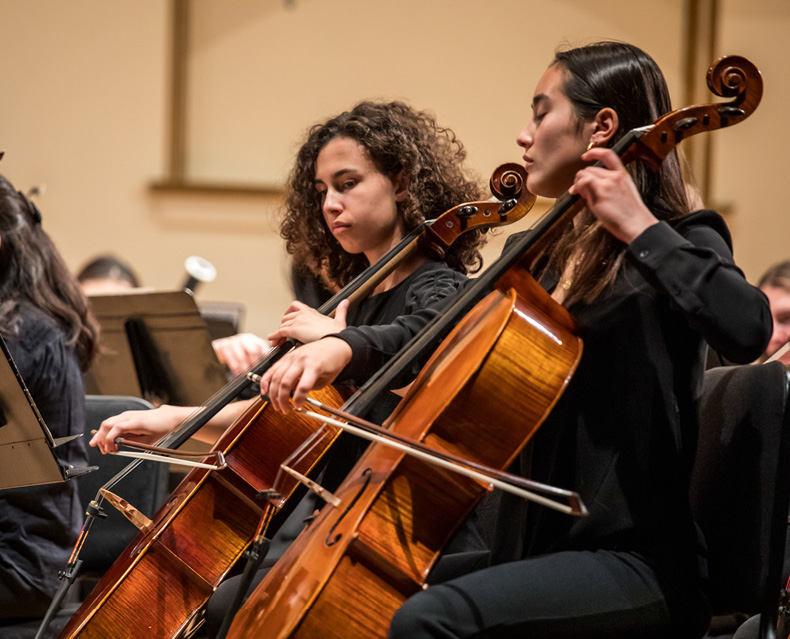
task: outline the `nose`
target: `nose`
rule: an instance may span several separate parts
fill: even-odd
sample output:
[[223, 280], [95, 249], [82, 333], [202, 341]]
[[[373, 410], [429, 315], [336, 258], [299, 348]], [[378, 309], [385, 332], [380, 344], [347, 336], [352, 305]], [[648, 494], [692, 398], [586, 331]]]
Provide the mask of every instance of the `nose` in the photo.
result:
[[528, 122], [517, 136], [517, 144], [523, 148], [527, 149], [533, 144], [533, 140], [532, 123]]
[[340, 195], [337, 191], [330, 189], [325, 192], [322, 208], [325, 214], [331, 214], [338, 215], [342, 210], [342, 205]]

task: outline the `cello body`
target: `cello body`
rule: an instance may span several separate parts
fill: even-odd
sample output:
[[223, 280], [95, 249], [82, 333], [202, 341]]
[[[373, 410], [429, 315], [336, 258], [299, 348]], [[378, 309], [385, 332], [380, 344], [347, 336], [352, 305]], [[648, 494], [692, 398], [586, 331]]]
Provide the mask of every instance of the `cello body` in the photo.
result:
[[[201, 621], [202, 608], [228, 571], [242, 555], [253, 539], [265, 504], [255, 498], [258, 492], [272, 488], [281, 463], [318, 427], [314, 422], [298, 415], [287, 417], [269, 408], [268, 402], [258, 397], [245, 413], [223, 435], [212, 450], [224, 450], [227, 467], [220, 470], [195, 469], [189, 473], [154, 516], [149, 527], [140, 532], [97, 585], [62, 631], [61, 639], [104, 639], [115, 637], [166, 639], [188, 635]], [[341, 399], [337, 391], [330, 387], [318, 393], [331, 404], [340, 405]], [[319, 460], [320, 453], [315, 453], [301, 469], [306, 475]], [[297, 483], [288, 477], [283, 495], [292, 493]]]
[[[384, 446], [371, 446], [335, 494], [342, 502], [338, 508], [325, 507], [288, 550], [237, 614], [228, 636], [234, 639], [302, 637], [385, 638], [391, 617], [407, 597], [424, 587], [425, 581], [444, 545], [487, 490], [487, 485], [432, 466]], [[514, 289], [493, 292], [476, 306], [448, 336], [415, 381], [405, 398], [388, 421], [397, 433], [421, 441], [432, 447], [496, 468], [506, 468], [542, 423], [567, 385], [581, 357], [582, 341], [574, 335], [571, 317], [524, 272], [519, 286], [521, 294], [529, 296], [529, 303]]]

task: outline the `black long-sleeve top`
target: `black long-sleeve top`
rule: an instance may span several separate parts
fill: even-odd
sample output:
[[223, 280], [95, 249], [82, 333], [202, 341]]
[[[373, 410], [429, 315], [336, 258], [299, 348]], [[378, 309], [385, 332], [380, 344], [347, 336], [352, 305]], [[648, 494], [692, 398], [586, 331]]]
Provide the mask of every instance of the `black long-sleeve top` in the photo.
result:
[[[375, 351], [382, 343], [387, 344], [391, 331], [405, 336], [425, 323], [435, 314], [432, 308], [454, 294], [467, 279], [464, 275], [451, 269], [444, 263], [427, 259], [402, 281], [387, 291], [365, 298], [350, 306], [346, 318], [348, 327], [336, 336], [357, 339], [357, 353], [364, 352], [368, 347]], [[350, 436], [341, 436], [340, 441], [334, 445], [332, 455], [325, 474], [324, 485], [331, 490], [341, 483], [363, 451], [367, 442]], [[384, 392], [362, 417], [380, 425], [395, 408], [401, 397], [391, 392]], [[367, 376], [357, 376], [350, 372], [338, 381], [357, 386], [366, 381]]]
[[[685, 574], [698, 563], [703, 550], [689, 509], [687, 491], [697, 432], [697, 402], [700, 394], [706, 341], [734, 363], [750, 363], [762, 353], [772, 333], [768, 302], [760, 291], [748, 284], [733, 261], [729, 233], [723, 220], [713, 211], [700, 211], [670, 226], [663, 222], [650, 227], [628, 246], [624, 265], [612, 288], [589, 305], [575, 304], [568, 309], [576, 321], [585, 345], [581, 363], [566, 391], [521, 458], [521, 471], [534, 479], [579, 492], [591, 514], [576, 519], [505, 496], [493, 551], [495, 561], [505, 561], [565, 549], [605, 549], [634, 551], [660, 562], [682, 567]], [[407, 342], [419, 328], [414, 321], [408, 326], [398, 326], [359, 347], [365, 337], [357, 332], [339, 334], [355, 351], [345, 375], [364, 377], [371, 374]], [[551, 290], [557, 279], [545, 278], [542, 284]]]

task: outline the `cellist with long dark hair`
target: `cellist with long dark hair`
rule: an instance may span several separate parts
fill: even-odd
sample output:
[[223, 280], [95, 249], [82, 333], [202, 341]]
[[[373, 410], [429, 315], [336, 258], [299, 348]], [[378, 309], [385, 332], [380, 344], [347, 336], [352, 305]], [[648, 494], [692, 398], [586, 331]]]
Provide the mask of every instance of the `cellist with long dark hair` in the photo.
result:
[[[634, 45], [606, 42], [558, 52], [534, 90], [531, 118], [517, 139], [524, 151], [529, 191], [549, 198], [575, 192], [587, 202], [574, 221], [533, 263], [533, 275], [574, 317], [584, 344], [584, 355], [570, 385], [513, 470], [531, 478], [580, 493], [590, 515], [575, 519], [503, 495], [493, 536], [491, 566], [430, 587], [409, 598], [394, 617], [390, 630], [391, 639], [510, 637], [527, 638], [699, 638], [710, 622], [705, 596], [705, 545], [692, 516], [688, 499], [688, 482], [696, 443], [697, 407], [707, 344], [733, 362], [750, 363], [764, 350], [772, 329], [766, 298], [746, 281], [733, 261], [730, 235], [722, 218], [713, 211], [692, 211], [676, 153], [671, 152], [658, 173], [636, 164], [626, 168], [610, 147], [632, 128], [648, 125], [671, 108], [663, 75], [653, 59]], [[288, 396], [300, 407], [307, 391], [342, 377], [364, 377], [376, 370], [415, 333], [412, 327], [394, 327], [376, 343], [351, 328], [313, 343], [311, 361], [296, 354], [267, 372], [261, 386], [279, 409], [290, 410]]]

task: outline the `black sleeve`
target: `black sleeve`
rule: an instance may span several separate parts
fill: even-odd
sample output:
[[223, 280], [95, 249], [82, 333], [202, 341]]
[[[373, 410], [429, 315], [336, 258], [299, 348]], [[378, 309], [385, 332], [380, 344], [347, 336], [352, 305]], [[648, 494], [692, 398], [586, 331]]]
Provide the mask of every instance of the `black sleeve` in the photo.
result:
[[674, 305], [685, 315], [690, 326], [702, 335], [711, 347], [734, 363], [748, 363], [757, 359], [766, 347], [772, 333], [772, 320], [767, 299], [761, 291], [747, 282], [739, 268], [734, 264], [732, 254], [726, 238], [712, 226], [706, 223], [688, 223], [680, 225], [677, 230], [663, 222], [649, 227], [629, 245], [627, 254], [647, 280], [658, 290], [669, 297]]
[[[346, 341], [352, 348], [352, 360], [339, 377], [338, 381], [350, 381], [359, 385], [371, 376], [396, 354], [435, 317], [448, 302], [454, 298], [454, 294], [466, 280], [464, 276], [448, 269], [428, 271], [417, 277], [410, 287], [405, 310], [390, 324], [371, 325], [346, 328], [334, 336]], [[415, 362], [401, 377], [403, 384], [415, 376], [425, 362]]]

